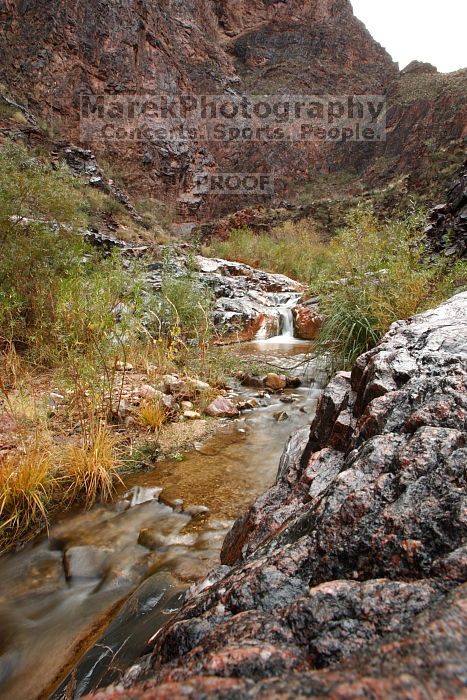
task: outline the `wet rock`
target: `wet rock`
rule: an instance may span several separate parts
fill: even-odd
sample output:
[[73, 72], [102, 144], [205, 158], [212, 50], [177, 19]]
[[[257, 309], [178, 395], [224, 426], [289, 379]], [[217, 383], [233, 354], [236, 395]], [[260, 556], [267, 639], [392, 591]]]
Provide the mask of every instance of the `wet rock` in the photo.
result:
[[8, 577], [7, 581], [0, 582], [0, 618], [3, 600], [31, 600], [36, 596], [48, 595], [65, 587], [66, 583], [63, 561], [63, 555], [61, 551], [52, 551], [48, 549], [40, 548], [30, 552], [26, 566], [18, 568], [18, 571]]
[[302, 384], [303, 383], [301, 378], [299, 377], [292, 377], [288, 376], [286, 380], [286, 387], [294, 389], [295, 388], [299, 388]]
[[271, 274], [240, 263], [198, 256], [196, 260], [199, 267], [201, 281], [212, 290], [216, 299], [213, 317], [216, 327], [226, 342], [247, 341], [257, 338], [265, 339], [278, 335], [280, 331], [280, 316], [279, 307], [299, 298], [304, 289], [302, 285], [284, 276]]
[[289, 415], [284, 411], [280, 411], [273, 414], [274, 419], [278, 422], [283, 422], [289, 419]]
[[315, 340], [318, 336], [323, 322], [323, 318], [319, 312], [319, 309], [317, 305], [298, 305], [293, 309], [294, 329], [294, 336], [303, 340]]
[[437, 253], [443, 253], [447, 256], [465, 258], [467, 254], [467, 159], [455, 176], [447, 194], [447, 202], [434, 208], [430, 214], [430, 224], [424, 232], [432, 250]]
[[89, 545], [71, 547], [64, 552], [64, 565], [67, 578], [74, 579], [97, 579], [101, 578], [106, 574], [112, 550], [105, 548], [101, 548]]
[[311, 427], [309, 444], [308, 449], [316, 450], [326, 445], [338, 417], [341, 413], [348, 406], [351, 390], [351, 377], [349, 373], [345, 372], [339, 372], [332, 380], [324, 390], [319, 400], [316, 416]]
[[256, 408], [260, 405], [258, 401], [255, 399], [250, 399], [248, 400], [243, 402], [237, 403], [237, 407], [239, 411], [245, 411], [252, 410]]
[[210, 512], [209, 508], [205, 506], [197, 505], [187, 507], [184, 511], [185, 514], [193, 518], [199, 518], [203, 516], [207, 516]]
[[166, 545], [166, 537], [158, 530], [154, 528], [145, 528], [140, 531], [138, 538], [138, 544], [150, 550], [155, 550]]
[[259, 388], [263, 387], [263, 380], [255, 376], [249, 375], [242, 375], [240, 379], [242, 385], [254, 388]]
[[287, 377], [284, 375], [280, 375], [273, 373], [269, 373], [265, 378], [263, 382], [266, 387], [275, 391], [280, 391], [286, 388], [287, 384]]
[[212, 417], [225, 418], [236, 418], [239, 414], [239, 410], [237, 406], [230, 400], [226, 398], [220, 396], [215, 399], [206, 409], [206, 414]]
[[163, 489], [160, 487], [148, 488], [140, 486], [136, 486], [125, 494], [125, 499], [129, 499], [130, 507], [134, 507], [146, 503], [153, 501], [158, 501]]
[[138, 538], [138, 544], [147, 548], [147, 549], [154, 550], [177, 543], [175, 538], [179, 537], [183, 529], [190, 521], [192, 516], [183, 512], [183, 500], [170, 498], [166, 497], [162, 495], [160, 501], [165, 504], [157, 514], [156, 512], [153, 524], [140, 530]]

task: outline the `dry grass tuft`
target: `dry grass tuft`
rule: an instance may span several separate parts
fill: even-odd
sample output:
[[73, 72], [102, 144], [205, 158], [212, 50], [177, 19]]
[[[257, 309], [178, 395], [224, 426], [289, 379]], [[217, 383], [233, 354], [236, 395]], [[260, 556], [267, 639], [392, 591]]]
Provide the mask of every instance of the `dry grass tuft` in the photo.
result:
[[152, 432], [158, 433], [168, 418], [166, 408], [158, 401], [145, 401], [140, 405], [137, 415], [137, 420], [138, 424]]
[[68, 484], [65, 495], [66, 500], [73, 501], [82, 497], [87, 507], [92, 506], [99, 497], [104, 501], [110, 499], [114, 492], [115, 481], [121, 481], [117, 473], [121, 465], [118, 448], [121, 441], [106, 425], [99, 425], [92, 429], [83, 444], [68, 446], [61, 461], [62, 481]]
[[54, 469], [52, 452], [47, 440], [38, 434], [32, 442], [23, 446], [22, 450], [15, 451], [3, 458], [0, 465], [0, 550], [14, 540], [18, 540], [38, 527], [42, 527], [47, 524], [48, 507], [52, 499], [57, 483]]

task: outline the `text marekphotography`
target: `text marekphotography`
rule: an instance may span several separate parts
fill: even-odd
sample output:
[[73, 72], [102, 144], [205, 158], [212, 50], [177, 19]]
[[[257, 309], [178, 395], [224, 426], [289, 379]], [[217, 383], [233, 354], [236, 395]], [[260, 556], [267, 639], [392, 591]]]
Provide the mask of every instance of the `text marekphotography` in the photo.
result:
[[360, 141], [364, 142], [381, 141], [386, 138], [386, 117], [387, 105], [385, 96], [377, 95], [316, 96], [312, 95], [239, 96], [221, 95], [186, 96], [154, 95], [134, 96], [84, 95], [81, 99], [80, 121], [82, 141], [91, 141], [96, 138], [120, 141], [141, 141], [157, 143], [165, 142], [222, 141], [228, 142], [243, 141], [273, 142], [278, 141], [322, 141], [339, 142]]

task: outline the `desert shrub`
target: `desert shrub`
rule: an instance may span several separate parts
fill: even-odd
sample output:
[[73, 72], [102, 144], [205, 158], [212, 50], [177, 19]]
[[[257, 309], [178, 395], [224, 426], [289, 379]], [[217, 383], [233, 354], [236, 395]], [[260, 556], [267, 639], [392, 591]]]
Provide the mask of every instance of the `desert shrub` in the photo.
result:
[[162, 427], [168, 420], [168, 411], [161, 402], [156, 399], [151, 399], [143, 402], [139, 408], [136, 418], [138, 424], [149, 431], [156, 433], [159, 433]]
[[466, 273], [465, 265], [460, 264], [453, 269], [445, 259], [429, 257], [423, 233], [425, 219], [417, 212], [403, 219], [380, 223], [369, 206], [363, 205], [349, 213], [346, 227], [337, 234], [327, 247], [326, 261], [313, 288], [321, 297], [321, 308], [325, 318], [319, 341], [319, 350], [330, 354], [332, 368], [350, 368], [359, 355], [375, 346], [394, 321], [404, 319], [433, 305], [452, 294]]
[[51, 367], [70, 368], [80, 358], [88, 361], [88, 365], [100, 371], [109, 359], [121, 351], [118, 346], [127, 342], [131, 326], [137, 325], [142, 307], [139, 272], [133, 268], [130, 274], [125, 271], [117, 254], [104, 260], [96, 251], [87, 246], [76, 232], [77, 225], [83, 222], [82, 201], [80, 190], [73, 177], [65, 172], [51, 169], [20, 146], [9, 144], [0, 153], [0, 242], [2, 246], [0, 261], [0, 342], [6, 347], [16, 346], [34, 363]]
[[175, 220], [175, 211], [173, 206], [169, 203], [165, 203], [153, 198], [142, 198], [136, 202], [136, 207], [143, 220], [143, 224], [148, 228], [152, 228], [162, 226], [168, 229], [172, 226]]
[[112, 217], [116, 215], [124, 213], [126, 211], [124, 205], [114, 197], [107, 193], [97, 189], [90, 189], [88, 188], [85, 194], [85, 198], [83, 204], [83, 208], [92, 221], [97, 221], [102, 217], [108, 216]]
[[83, 223], [85, 218], [82, 206], [82, 193], [80, 184], [73, 178], [65, 167], [54, 168], [44, 160], [31, 154], [24, 146], [8, 141], [0, 150], [0, 242], [8, 234], [12, 216], [16, 218], [20, 223], [29, 218], [55, 222], [67, 225]]

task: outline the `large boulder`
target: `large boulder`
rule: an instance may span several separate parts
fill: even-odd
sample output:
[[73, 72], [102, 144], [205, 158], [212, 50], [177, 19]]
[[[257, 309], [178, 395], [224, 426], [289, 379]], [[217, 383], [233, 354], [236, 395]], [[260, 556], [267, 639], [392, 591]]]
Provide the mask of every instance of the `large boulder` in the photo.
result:
[[467, 437], [467, 293], [458, 295], [436, 309], [394, 325], [378, 347], [360, 358], [351, 375], [340, 373], [323, 392], [312, 427], [295, 433], [284, 451], [275, 485], [236, 523], [223, 548], [223, 566], [187, 597], [186, 604], [156, 639], [152, 655], [131, 670], [119, 686], [96, 693], [96, 700], [147, 698], [153, 700], [209, 697], [242, 700], [278, 698], [371, 698], [381, 700], [463, 697], [465, 692], [467, 607], [466, 487]]
[[304, 340], [315, 340], [318, 336], [323, 322], [323, 318], [319, 312], [319, 308], [317, 304], [300, 304], [293, 309], [294, 327], [294, 331], [295, 337]]

